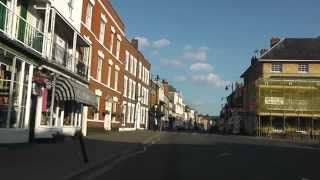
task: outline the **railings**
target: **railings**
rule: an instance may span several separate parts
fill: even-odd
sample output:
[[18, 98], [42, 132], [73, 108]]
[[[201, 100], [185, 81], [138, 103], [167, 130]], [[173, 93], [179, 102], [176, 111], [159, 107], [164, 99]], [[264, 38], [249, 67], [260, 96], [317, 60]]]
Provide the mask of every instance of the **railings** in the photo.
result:
[[32, 49], [41, 54], [43, 50], [43, 45], [45, 38], [45, 36], [43, 32], [38, 28], [29, 23], [26, 19], [16, 14], [4, 4], [0, 1], [0, 31], [6, 34], [10, 37], [18, 41], [24, 45]]

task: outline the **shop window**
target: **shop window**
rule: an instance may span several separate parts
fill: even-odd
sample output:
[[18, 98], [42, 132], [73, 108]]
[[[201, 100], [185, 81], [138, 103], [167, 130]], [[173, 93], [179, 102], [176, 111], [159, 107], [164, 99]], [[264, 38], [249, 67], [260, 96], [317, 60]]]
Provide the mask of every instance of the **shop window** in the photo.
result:
[[42, 114], [41, 119], [41, 125], [45, 126], [49, 126], [50, 124], [50, 109], [52, 101], [51, 95], [52, 95], [52, 89], [42, 88], [41, 93], [42, 99], [41, 110]]
[[87, 115], [88, 119], [94, 119], [94, 117], [95, 111], [93, 107], [89, 107], [88, 110], [88, 114]]
[[25, 115], [26, 107], [27, 93], [29, 82], [30, 73], [31, 65], [17, 58], [13, 58], [13, 56], [8, 57], [0, 59], [0, 128], [24, 128], [24, 122], [26, 114]]
[[74, 117], [73, 111], [74, 113], [75, 111], [74, 112], [75, 108], [75, 103], [71, 101], [65, 101], [65, 105], [64, 109], [65, 111], [63, 123], [64, 126], [69, 126], [73, 125]]

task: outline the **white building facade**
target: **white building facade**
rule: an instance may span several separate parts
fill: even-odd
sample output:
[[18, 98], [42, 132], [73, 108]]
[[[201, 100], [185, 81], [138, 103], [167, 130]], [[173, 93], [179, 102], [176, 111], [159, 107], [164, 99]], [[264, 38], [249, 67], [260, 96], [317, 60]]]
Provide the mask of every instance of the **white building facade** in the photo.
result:
[[141, 130], [148, 129], [149, 115], [149, 92], [150, 66], [151, 66], [139, 51], [137, 47], [135, 47], [133, 42], [126, 41], [125, 48], [126, 46], [125, 56], [125, 60], [124, 64], [125, 68], [124, 79], [124, 88], [123, 99], [124, 97], [123, 106], [123, 110], [124, 118], [121, 126], [118, 131], [128, 131]]
[[51, 138], [58, 134], [74, 135], [76, 131], [80, 130], [85, 116], [87, 106], [96, 106], [96, 100], [93, 94], [87, 89], [88, 83], [88, 73], [90, 45], [79, 33], [82, 7], [82, 1], [63, 0], [59, 1], [55, 0], [45, 0], [41, 1], [31, 0], [0, 0], [0, 36], [1, 40], [0, 45], [0, 143], [17, 143], [26, 142], [30, 139], [35, 138]]
[[174, 119], [173, 126], [173, 128], [182, 127], [183, 125], [184, 114], [184, 110], [183, 97], [182, 92], [178, 91], [172, 91], [170, 92], [169, 93], [169, 98], [172, 103], [173, 108], [172, 111], [172, 115]]

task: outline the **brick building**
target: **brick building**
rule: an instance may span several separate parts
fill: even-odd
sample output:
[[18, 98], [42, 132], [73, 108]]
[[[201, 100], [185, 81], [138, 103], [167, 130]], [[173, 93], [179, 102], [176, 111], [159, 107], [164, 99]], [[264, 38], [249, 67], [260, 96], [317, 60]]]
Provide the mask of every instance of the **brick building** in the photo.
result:
[[107, 130], [118, 129], [121, 125], [123, 117], [122, 113], [123, 95], [124, 59], [124, 44], [126, 43], [124, 31], [124, 25], [114, 9], [112, 7], [109, 1], [105, 0], [83, 0], [83, 4], [81, 28], [81, 32], [85, 39], [91, 43], [91, 61], [89, 74], [89, 87], [92, 92], [94, 92], [98, 99], [98, 107], [97, 112], [94, 108], [90, 108], [88, 112], [87, 129], [102, 129]]
[[124, 72], [124, 80], [122, 84], [124, 88], [123, 95], [123, 112], [124, 118], [122, 121], [120, 131], [126, 131], [140, 129], [148, 129], [149, 109], [149, 86], [150, 72], [151, 64], [144, 58], [143, 54], [139, 51], [138, 46], [138, 41], [134, 39], [131, 42], [126, 39], [124, 39], [123, 47], [125, 51]]

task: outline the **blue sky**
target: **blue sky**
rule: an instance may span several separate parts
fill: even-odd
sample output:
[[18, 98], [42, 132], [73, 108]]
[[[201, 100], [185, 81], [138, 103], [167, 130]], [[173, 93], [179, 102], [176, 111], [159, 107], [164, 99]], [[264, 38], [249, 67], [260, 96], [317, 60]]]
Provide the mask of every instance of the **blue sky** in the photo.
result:
[[268, 47], [271, 36], [286, 37], [315, 37], [320, 36], [320, 1], [314, 0], [271, 0], [265, 1], [251, 0], [147, 0], [110, 0], [124, 22], [126, 26], [126, 34], [128, 38], [138, 37], [140, 41], [140, 48], [152, 65], [152, 74], [158, 74], [183, 92], [185, 102], [193, 106], [202, 113], [206, 113], [217, 116], [221, 107], [221, 97], [225, 97], [229, 92], [223, 90], [226, 84], [240, 80], [240, 75], [249, 65], [251, 56], [255, 50]]

